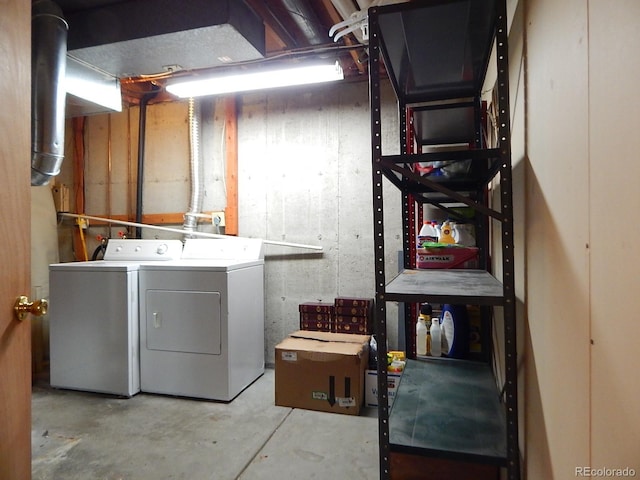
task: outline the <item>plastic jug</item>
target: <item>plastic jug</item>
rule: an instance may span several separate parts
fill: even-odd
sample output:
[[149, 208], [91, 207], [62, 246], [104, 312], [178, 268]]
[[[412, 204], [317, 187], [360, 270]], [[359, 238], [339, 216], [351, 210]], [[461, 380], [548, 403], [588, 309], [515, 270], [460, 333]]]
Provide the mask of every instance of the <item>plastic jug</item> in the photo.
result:
[[423, 242], [437, 242], [438, 235], [431, 221], [424, 221], [421, 229], [418, 235], [418, 247], [421, 247]]
[[443, 354], [449, 357], [462, 359], [468, 357], [470, 340], [469, 331], [469, 320], [466, 305], [456, 305], [444, 304], [442, 311], [442, 318], [441, 327], [443, 339]]
[[455, 244], [456, 242], [454, 237], [452, 228], [449, 222], [445, 221], [441, 226], [440, 235], [438, 241], [441, 243]]

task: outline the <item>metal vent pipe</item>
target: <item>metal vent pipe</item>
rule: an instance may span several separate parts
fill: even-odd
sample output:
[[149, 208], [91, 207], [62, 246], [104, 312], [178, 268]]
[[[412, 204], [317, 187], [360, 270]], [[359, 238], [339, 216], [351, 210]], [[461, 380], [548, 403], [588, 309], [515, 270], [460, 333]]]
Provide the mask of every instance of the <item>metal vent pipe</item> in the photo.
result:
[[32, 6], [32, 136], [31, 185], [37, 186], [46, 185], [52, 177], [58, 175], [64, 158], [65, 124], [65, 108], [66, 92], [64, 84], [66, 65], [67, 39], [68, 25], [64, 18], [60, 7], [50, 0], [36, 0]]
[[319, 27], [317, 26], [321, 24], [313, 9], [307, 0], [283, 0], [283, 3], [294, 21], [306, 37], [310, 45], [320, 45], [328, 42], [328, 38], [326, 31], [321, 31]]
[[[204, 195], [204, 183], [200, 150], [201, 116], [200, 102], [191, 97], [188, 104], [189, 126], [190, 152], [191, 192], [191, 200], [189, 210], [184, 217], [183, 229], [191, 233], [197, 229], [198, 219], [199, 214], [201, 213]], [[191, 236], [187, 233], [184, 238], [191, 238]]]

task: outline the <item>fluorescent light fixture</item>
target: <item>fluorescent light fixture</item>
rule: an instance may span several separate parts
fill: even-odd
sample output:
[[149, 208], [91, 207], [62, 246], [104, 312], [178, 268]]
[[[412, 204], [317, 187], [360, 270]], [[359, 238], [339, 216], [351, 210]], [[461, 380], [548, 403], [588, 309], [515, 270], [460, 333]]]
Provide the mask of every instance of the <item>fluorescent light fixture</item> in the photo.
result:
[[318, 64], [285, 68], [260, 72], [229, 74], [196, 79], [181, 79], [170, 83], [165, 87], [168, 92], [179, 97], [186, 98], [208, 95], [231, 93], [289, 86], [310, 84], [340, 80], [344, 78], [342, 69], [337, 61], [333, 64]]

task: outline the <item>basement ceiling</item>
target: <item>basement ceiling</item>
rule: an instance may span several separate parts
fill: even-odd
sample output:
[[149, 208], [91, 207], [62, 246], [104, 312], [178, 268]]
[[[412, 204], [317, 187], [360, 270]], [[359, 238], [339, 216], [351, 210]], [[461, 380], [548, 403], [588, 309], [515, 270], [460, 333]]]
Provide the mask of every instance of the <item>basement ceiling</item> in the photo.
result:
[[69, 24], [68, 52], [71, 57], [97, 70], [120, 79], [124, 102], [136, 104], [143, 94], [158, 87], [167, 76], [176, 72], [209, 69], [269, 61], [301, 61], [305, 59], [330, 56], [338, 59], [348, 80], [367, 80], [366, 47], [353, 32], [342, 36], [336, 43], [329, 36], [330, 27], [345, 20], [345, 12], [355, 12], [372, 2], [364, 0], [243, 0], [56, 0]]

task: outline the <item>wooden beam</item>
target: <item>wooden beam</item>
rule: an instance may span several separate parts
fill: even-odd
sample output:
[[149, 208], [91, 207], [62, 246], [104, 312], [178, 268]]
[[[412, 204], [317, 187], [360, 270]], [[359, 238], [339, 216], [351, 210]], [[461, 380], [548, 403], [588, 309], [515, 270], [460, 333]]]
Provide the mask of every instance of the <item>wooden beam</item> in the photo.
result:
[[[85, 117], [74, 117], [72, 120], [74, 147], [73, 158], [73, 177], [75, 197], [75, 211], [78, 213], [84, 213], [85, 204], [84, 191], [84, 139]], [[77, 260], [84, 261], [88, 260], [82, 231], [78, 228], [73, 230], [73, 246], [74, 256]]]
[[[291, 20], [284, 16], [280, 17], [276, 16], [273, 10], [274, 6], [272, 1], [268, 3], [264, 0], [248, 0], [247, 2], [263, 20], [265, 25], [265, 40], [267, 41], [266, 50], [267, 56], [274, 51], [286, 50], [299, 47], [297, 40], [290, 32], [292, 28]], [[289, 21], [288, 25], [283, 23], [283, 21]]]
[[265, 34], [266, 52], [283, 51], [287, 49], [287, 45], [280, 35], [279, 36], [269, 24], [265, 24]]
[[[160, 213], [156, 214], [143, 214], [141, 223], [153, 225], [161, 225], [165, 224], [172, 225], [182, 225], [184, 222], [184, 213]], [[136, 221], [129, 215], [117, 215], [91, 214], [91, 216], [107, 218], [117, 221], [131, 222]], [[99, 226], [108, 225], [110, 222], [103, 221], [91, 220], [90, 226]]]
[[226, 180], [227, 202], [225, 210], [225, 234], [232, 235], [238, 235], [238, 145], [236, 96], [228, 96], [225, 100], [225, 138], [226, 160]]

